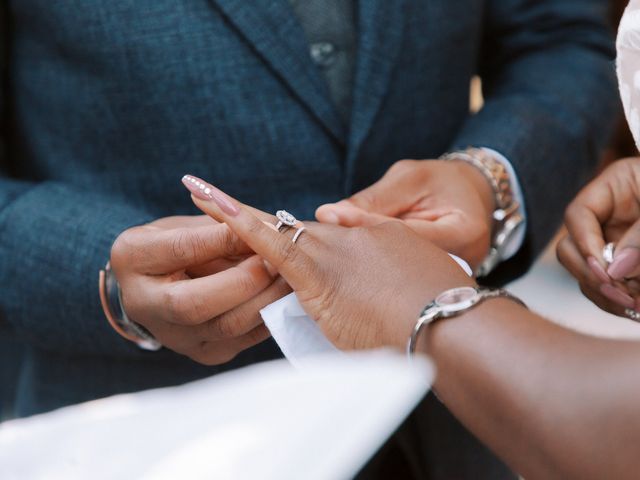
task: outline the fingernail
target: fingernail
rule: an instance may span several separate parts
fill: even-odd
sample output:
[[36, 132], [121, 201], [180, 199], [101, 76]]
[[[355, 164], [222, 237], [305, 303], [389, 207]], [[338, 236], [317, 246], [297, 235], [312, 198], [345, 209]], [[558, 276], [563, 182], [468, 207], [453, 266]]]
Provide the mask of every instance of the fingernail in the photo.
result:
[[606, 284], [600, 286], [600, 290], [602, 294], [610, 300], [626, 308], [634, 308], [635, 303], [632, 297], [621, 291], [611, 285]]
[[189, 191], [197, 198], [208, 201], [213, 200], [223, 212], [234, 217], [239, 213], [239, 209], [226, 194], [210, 184], [199, 178], [190, 175], [186, 175], [182, 178], [182, 182]]
[[332, 204], [328, 204], [323, 206], [318, 209], [318, 214], [317, 216], [319, 221], [323, 223], [332, 224], [339, 224], [339, 218], [337, 214], [333, 211], [329, 205], [334, 205]]
[[338, 215], [331, 211], [330, 211], [324, 214], [324, 223], [332, 224], [336, 225], [339, 224], [339, 219]]
[[595, 257], [588, 257], [588, 264], [592, 272], [601, 283], [607, 284], [611, 283], [611, 279], [603, 267], [598, 261]]
[[626, 248], [615, 255], [614, 259], [607, 271], [610, 277], [617, 280], [620, 280], [632, 273], [640, 264], [640, 249], [634, 248]]

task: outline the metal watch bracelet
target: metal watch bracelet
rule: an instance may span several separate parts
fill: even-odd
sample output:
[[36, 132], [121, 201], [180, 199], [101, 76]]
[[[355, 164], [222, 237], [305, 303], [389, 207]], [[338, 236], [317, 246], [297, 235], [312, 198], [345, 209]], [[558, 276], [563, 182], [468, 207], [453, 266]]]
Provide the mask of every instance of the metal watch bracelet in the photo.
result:
[[525, 308], [527, 308], [526, 304], [517, 297], [503, 289], [499, 289], [479, 287], [461, 287], [448, 290], [442, 293], [424, 308], [418, 318], [407, 343], [407, 353], [410, 358], [414, 356], [416, 349], [419, 336], [422, 330], [437, 320], [456, 317], [474, 308], [489, 299], [504, 298], [512, 301]]
[[112, 328], [120, 335], [124, 338], [134, 343], [141, 349], [151, 351], [161, 350], [162, 346], [146, 328], [128, 318], [122, 306], [121, 291], [117, 280], [110, 267], [110, 263], [107, 263], [104, 269], [99, 272], [99, 290], [102, 307], [105, 315]]
[[493, 224], [490, 251], [476, 272], [477, 277], [487, 276], [503, 259], [503, 251], [509, 240], [524, 223], [524, 219], [519, 202], [515, 198], [512, 183], [507, 169], [504, 164], [496, 159], [488, 152], [480, 148], [469, 148], [463, 151], [452, 152], [441, 157], [443, 161], [461, 161], [476, 167], [488, 181], [494, 193], [496, 208], [492, 214]]

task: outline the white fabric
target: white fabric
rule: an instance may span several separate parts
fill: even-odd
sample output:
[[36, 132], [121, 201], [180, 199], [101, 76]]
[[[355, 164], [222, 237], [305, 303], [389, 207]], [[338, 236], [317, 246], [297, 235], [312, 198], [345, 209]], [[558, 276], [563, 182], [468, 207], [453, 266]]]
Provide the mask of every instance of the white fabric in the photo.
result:
[[0, 479], [7, 480], [207, 479], [226, 480], [247, 479], [276, 480], [301, 479], [316, 480], [352, 478], [401, 423], [427, 391], [434, 376], [433, 366], [426, 360], [408, 363], [403, 355], [377, 351], [348, 356], [324, 356], [306, 364], [304, 371], [294, 369], [284, 360], [256, 365], [181, 386], [118, 396], [65, 408], [46, 414], [0, 424]]
[[504, 165], [510, 177], [513, 194], [515, 199], [519, 204], [521, 209], [521, 213], [524, 219], [524, 225], [519, 229], [515, 235], [510, 238], [505, 246], [503, 257], [501, 259], [502, 261], [507, 260], [515, 256], [522, 246], [526, 235], [526, 229], [527, 217], [524, 197], [519, 179], [513, 166], [505, 156], [494, 150], [489, 148], [481, 148], [485, 151], [490, 154], [498, 161]]
[[339, 350], [324, 336], [317, 323], [307, 316], [299, 302], [294, 292], [286, 296], [262, 309], [260, 312], [265, 324], [285, 357], [296, 367], [304, 367], [305, 359], [312, 358], [319, 354], [333, 352], [340, 355]]
[[[331, 353], [338, 355], [342, 355], [339, 351], [324, 335], [316, 322], [305, 313], [294, 292], [263, 308], [260, 312], [265, 324], [286, 358], [295, 366], [303, 368], [308, 361], [313, 360], [318, 354]], [[449, 254], [470, 277], [473, 272], [467, 262], [454, 255]]]
[[617, 69], [620, 92], [626, 117], [637, 147], [640, 149], [640, 0], [631, 0], [628, 5], [622, 18], [619, 28], [617, 42]]

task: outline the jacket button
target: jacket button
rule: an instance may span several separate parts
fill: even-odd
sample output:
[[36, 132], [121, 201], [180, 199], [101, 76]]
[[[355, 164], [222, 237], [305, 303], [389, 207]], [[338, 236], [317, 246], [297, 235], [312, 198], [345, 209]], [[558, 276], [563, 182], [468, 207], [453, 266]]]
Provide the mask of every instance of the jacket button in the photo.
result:
[[330, 67], [334, 63], [336, 59], [336, 48], [334, 44], [327, 42], [318, 42], [310, 45], [310, 53], [311, 57], [315, 64], [321, 67], [326, 68]]

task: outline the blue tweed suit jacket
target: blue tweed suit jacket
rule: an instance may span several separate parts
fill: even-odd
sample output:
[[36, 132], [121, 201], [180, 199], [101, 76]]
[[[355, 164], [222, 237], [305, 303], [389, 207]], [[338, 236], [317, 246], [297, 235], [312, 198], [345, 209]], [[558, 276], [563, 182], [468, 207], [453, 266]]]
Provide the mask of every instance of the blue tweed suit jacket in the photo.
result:
[[[501, 152], [514, 164], [524, 189], [529, 217], [527, 243], [512, 265], [523, 272], [560, 224], [563, 208], [593, 171], [616, 110], [612, 42], [606, 22], [607, 0], [361, 0], [358, 7], [358, 51], [351, 122], [344, 124], [331, 101], [322, 74], [311, 61], [303, 32], [286, 0], [16, 0], [5, 3], [9, 19], [2, 38], [8, 54], [5, 74], [3, 131], [6, 147], [0, 169], [0, 330], [25, 345], [24, 359], [5, 360], [5, 368], [20, 369], [17, 387], [0, 386], [15, 393], [18, 414], [24, 415], [110, 394], [179, 383], [278, 355], [270, 341], [219, 367], [204, 367], [170, 352], [142, 353], [111, 330], [100, 309], [96, 273], [106, 262], [114, 238], [126, 228], [164, 216], [197, 213], [179, 181], [186, 171], [204, 177], [243, 201], [270, 212], [284, 206], [301, 218], [311, 218], [317, 205], [338, 200], [376, 181], [394, 161], [404, 158], [428, 159], [466, 146], [486, 146]], [[483, 77], [487, 104], [479, 114], [469, 115], [469, 80], [476, 73]]]

